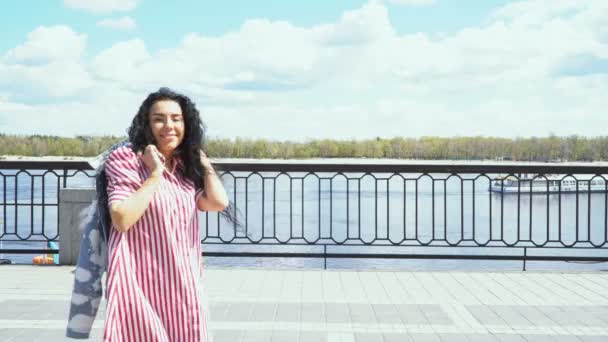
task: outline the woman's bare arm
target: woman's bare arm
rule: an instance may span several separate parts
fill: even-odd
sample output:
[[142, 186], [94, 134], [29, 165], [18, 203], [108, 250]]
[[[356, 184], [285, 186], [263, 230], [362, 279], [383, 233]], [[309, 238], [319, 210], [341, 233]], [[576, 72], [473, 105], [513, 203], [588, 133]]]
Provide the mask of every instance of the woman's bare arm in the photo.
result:
[[226, 192], [221, 182], [205, 154], [201, 150], [201, 162], [205, 170], [206, 170], [203, 181], [205, 185], [204, 193], [198, 198], [196, 205], [199, 210], [208, 211], [222, 211], [228, 206], [229, 202]]
[[115, 228], [116, 229], [121, 232], [126, 232], [141, 218], [148, 207], [162, 179], [162, 173], [152, 173], [144, 182], [138, 190], [122, 201], [118, 203], [114, 203], [110, 209], [111, 218]]
[[143, 183], [140, 188], [125, 199], [120, 202], [113, 204], [110, 209], [111, 218], [115, 228], [121, 232], [127, 232], [143, 215], [153, 198], [154, 194], [158, 188], [161, 182], [164, 169], [164, 164], [161, 159], [161, 154], [154, 145], [148, 145], [142, 155], [141, 151], [137, 153], [138, 158], [141, 158], [150, 171], [150, 175]]

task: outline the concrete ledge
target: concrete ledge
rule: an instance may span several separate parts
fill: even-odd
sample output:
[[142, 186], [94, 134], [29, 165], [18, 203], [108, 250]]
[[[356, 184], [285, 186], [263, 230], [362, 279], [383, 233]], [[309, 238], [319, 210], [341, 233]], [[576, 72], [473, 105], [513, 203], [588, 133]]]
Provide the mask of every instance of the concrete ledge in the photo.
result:
[[95, 199], [96, 191], [92, 188], [67, 188], [60, 189], [59, 198], [59, 226], [58, 224], [60, 245], [59, 260], [60, 264], [65, 265], [75, 265], [77, 261], [82, 233], [79, 229], [80, 221], [80, 212], [84, 209]]

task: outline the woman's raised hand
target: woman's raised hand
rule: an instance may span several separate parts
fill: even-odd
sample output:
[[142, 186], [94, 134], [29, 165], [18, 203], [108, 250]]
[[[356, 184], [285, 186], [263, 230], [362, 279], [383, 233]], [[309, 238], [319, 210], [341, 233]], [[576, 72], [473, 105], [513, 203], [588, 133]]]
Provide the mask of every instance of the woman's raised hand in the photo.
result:
[[137, 152], [138, 157], [140, 157], [143, 161], [146, 166], [150, 171], [152, 173], [157, 175], [161, 175], [165, 168], [164, 157], [158, 150], [156, 146], [152, 144], [147, 145], [143, 153], [141, 151]]
[[201, 149], [202, 150], [199, 150], [200, 155], [201, 165], [206, 168], [212, 168], [211, 163], [207, 156], [205, 152]]

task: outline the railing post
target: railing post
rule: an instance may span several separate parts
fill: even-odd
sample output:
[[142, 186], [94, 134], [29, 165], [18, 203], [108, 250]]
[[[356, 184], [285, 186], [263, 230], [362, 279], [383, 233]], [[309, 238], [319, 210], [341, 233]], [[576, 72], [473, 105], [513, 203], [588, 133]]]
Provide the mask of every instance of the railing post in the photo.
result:
[[524, 251], [523, 264], [523, 271], [526, 271], [526, 267], [527, 253], [527, 247], [524, 247]]
[[327, 268], [327, 256], [326, 258], [327, 253], [326, 248], [327, 250], [327, 245], [324, 245], [324, 270], [328, 269]]
[[89, 206], [95, 197], [95, 189], [91, 188], [80, 188], [76, 189], [70, 188], [60, 189], [59, 198], [59, 224], [58, 228], [60, 245], [59, 246], [59, 263], [62, 265], [75, 265], [77, 261], [82, 233], [79, 228], [80, 222], [80, 214], [82, 210]]

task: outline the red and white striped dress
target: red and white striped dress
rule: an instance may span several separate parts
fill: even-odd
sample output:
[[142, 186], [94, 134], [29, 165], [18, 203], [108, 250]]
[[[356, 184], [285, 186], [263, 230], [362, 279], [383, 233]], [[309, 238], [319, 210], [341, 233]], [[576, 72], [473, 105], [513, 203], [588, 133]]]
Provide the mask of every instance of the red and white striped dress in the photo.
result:
[[[195, 185], [182, 175], [183, 161], [175, 159], [173, 170], [165, 170], [159, 187], [141, 219], [124, 234], [112, 228], [108, 245], [107, 310], [104, 331], [104, 341], [185, 341], [209, 342], [207, 310], [203, 296], [202, 263], [196, 200], [203, 192], [195, 190]], [[147, 167], [127, 145], [112, 151], [105, 164], [108, 182], [109, 205], [123, 200], [138, 189], [149, 174]]]

